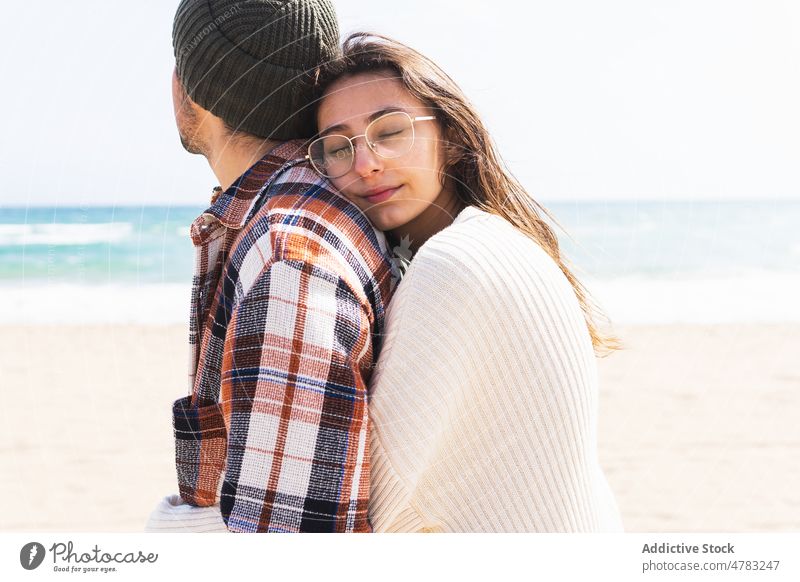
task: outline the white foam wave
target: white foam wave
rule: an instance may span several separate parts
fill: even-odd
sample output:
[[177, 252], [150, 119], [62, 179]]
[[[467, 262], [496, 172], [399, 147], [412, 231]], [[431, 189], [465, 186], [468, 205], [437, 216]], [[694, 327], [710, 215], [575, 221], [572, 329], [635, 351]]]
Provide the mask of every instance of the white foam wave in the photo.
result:
[[773, 323], [800, 322], [800, 302], [796, 301], [800, 286], [800, 274], [761, 273], [757, 276], [726, 278], [661, 280], [634, 278], [622, 278], [614, 280], [585, 281], [589, 290], [614, 323], [627, 324], [714, 323]]
[[[771, 273], [745, 278], [691, 279], [660, 280], [633, 278], [584, 281], [592, 295], [602, 306], [613, 322], [618, 324], [725, 323], [800, 323], [800, 303], [796, 299], [800, 283], [800, 275]], [[164, 324], [188, 322], [190, 291], [190, 284], [114, 284], [92, 285], [25, 283], [0, 286], [0, 323], [34, 324], [87, 323], [131, 323]]]
[[126, 222], [71, 224], [62, 223], [46, 224], [0, 224], [0, 246], [57, 245], [55, 246], [80, 245], [121, 242], [133, 233], [133, 224]]
[[190, 284], [129, 284], [80, 285], [63, 283], [45, 284], [9, 284], [0, 287], [0, 296], [4, 297], [0, 305], [0, 323], [29, 324], [56, 324], [133, 323], [156, 324], [187, 323], [189, 316]]

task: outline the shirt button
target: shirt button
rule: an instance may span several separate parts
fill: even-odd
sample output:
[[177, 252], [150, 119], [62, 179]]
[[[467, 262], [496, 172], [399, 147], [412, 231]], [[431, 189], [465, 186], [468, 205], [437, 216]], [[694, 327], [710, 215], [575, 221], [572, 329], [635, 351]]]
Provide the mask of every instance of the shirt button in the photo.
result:
[[203, 223], [200, 227], [200, 231], [205, 231], [209, 229], [212, 223], [213, 223], [218, 219], [213, 215], [208, 213], [202, 214]]

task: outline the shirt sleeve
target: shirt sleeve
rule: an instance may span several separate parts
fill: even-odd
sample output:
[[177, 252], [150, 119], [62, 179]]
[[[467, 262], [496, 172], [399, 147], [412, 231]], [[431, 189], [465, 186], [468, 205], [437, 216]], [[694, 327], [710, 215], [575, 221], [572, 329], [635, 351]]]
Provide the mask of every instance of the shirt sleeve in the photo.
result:
[[269, 263], [233, 311], [225, 342], [219, 405], [197, 406], [184, 399], [177, 401], [174, 415], [181, 496], [191, 504], [206, 505], [214, 504], [221, 477], [220, 511], [230, 532], [332, 532], [371, 531], [366, 513], [369, 489], [367, 383], [372, 367], [371, 319], [368, 301], [359, 299], [344, 279], [321, 266], [302, 261], [287, 260]]

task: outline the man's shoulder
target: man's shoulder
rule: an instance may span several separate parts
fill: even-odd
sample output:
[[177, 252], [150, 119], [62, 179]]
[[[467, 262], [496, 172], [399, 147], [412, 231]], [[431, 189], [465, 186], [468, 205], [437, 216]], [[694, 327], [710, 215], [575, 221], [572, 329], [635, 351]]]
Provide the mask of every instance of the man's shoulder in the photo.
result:
[[281, 173], [261, 194], [265, 199], [261, 207], [245, 226], [242, 241], [248, 240], [246, 255], [257, 251], [261, 259], [269, 262], [290, 261], [308, 263], [344, 278], [353, 286], [364, 288], [384, 279], [390, 271], [388, 246], [384, 235], [374, 227], [362, 211], [333, 188], [328, 181], [318, 176], [307, 164], [299, 163]]
[[303, 164], [290, 169], [277, 178], [264, 194], [268, 197], [259, 213], [255, 215], [254, 220], [266, 220], [274, 238], [301, 236], [327, 242], [332, 246], [331, 250], [354, 243], [356, 252], [385, 254], [387, 247], [385, 236], [373, 226], [364, 213], [354, 204], [333, 188], [331, 184]]
[[335, 190], [329, 181], [319, 176], [305, 165], [299, 165], [288, 170], [276, 179], [265, 194], [268, 198], [263, 207], [272, 218], [291, 223], [296, 222], [296, 218], [301, 215], [307, 215], [311, 218], [333, 226], [352, 223], [361, 230], [370, 233], [378, 232], [359, 208], [340, 193]]

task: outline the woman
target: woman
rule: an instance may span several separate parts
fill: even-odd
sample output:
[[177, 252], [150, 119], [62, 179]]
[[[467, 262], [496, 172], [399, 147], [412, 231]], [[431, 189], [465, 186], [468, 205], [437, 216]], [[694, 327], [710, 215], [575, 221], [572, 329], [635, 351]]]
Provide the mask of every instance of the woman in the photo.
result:
[[597, 459], [597, 374], [594, 351], [614, 349], [613, 339], [603, 337], [595, 324], [587, 294], [561, 258], [555, 234], [539, 215], [542, 210], [503, 166], [478, 115], [454, 82], [426, 57], [386, 37], [357, 32], [345, 41], [342, 57], [317, 73], [319, 137], [309, 145], [309, 156], [315, 167], [385, 232], [400, 253], [415, 253], [390, 305], [387, 317], [387, 332], [372, 383], [370, 400], [372, 473], [370, 519], [375, 531], [621, 531], [619, 513]]

